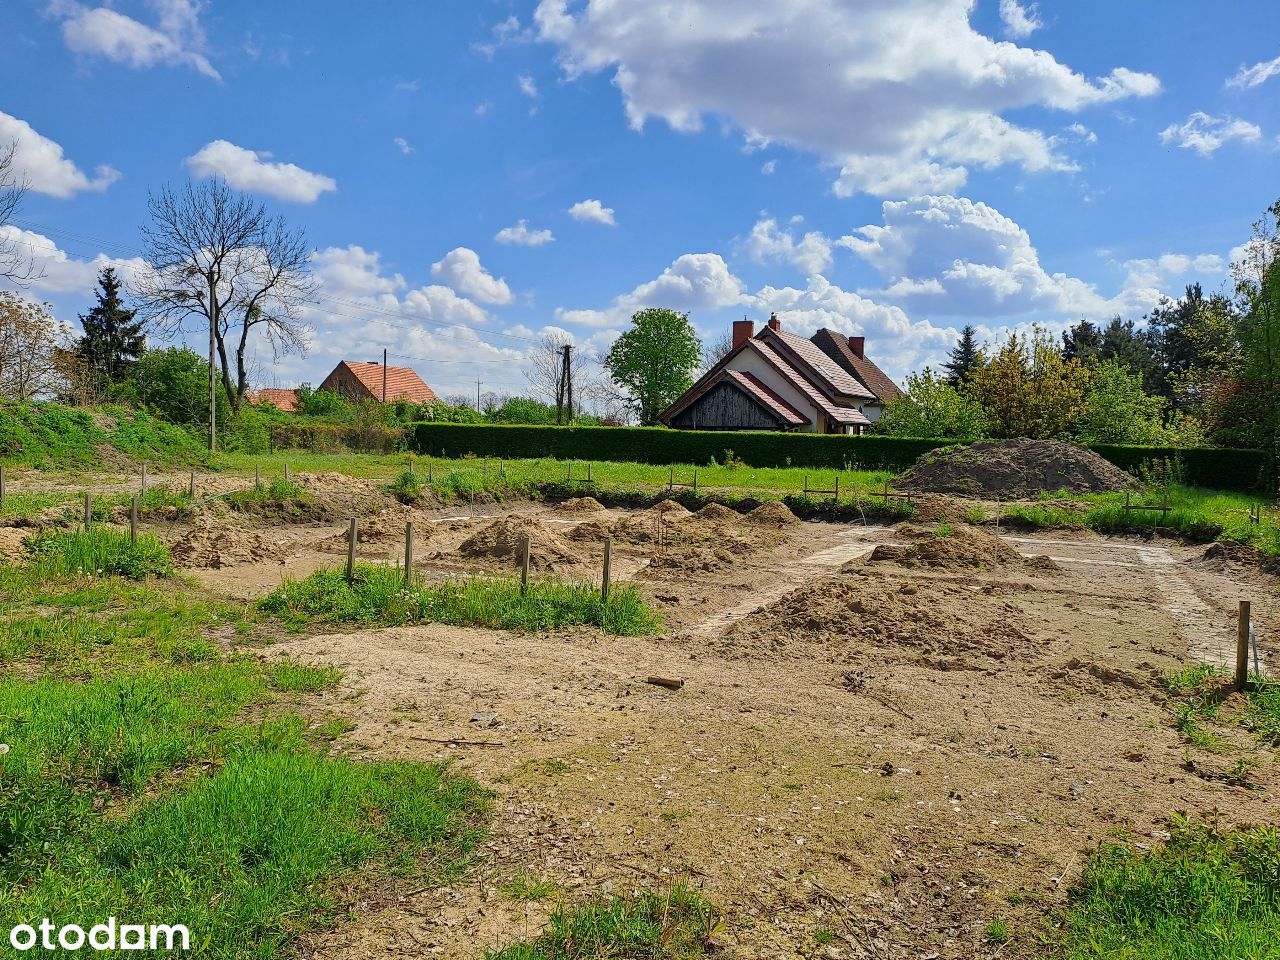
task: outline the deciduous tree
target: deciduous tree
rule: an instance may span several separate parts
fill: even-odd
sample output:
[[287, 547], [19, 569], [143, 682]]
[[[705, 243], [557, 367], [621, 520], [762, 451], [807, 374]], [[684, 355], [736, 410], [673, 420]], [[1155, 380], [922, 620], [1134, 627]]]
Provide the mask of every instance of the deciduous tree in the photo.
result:
[[1069, 435], [1083, 408], [1088, 376], [1084, 367], [1078, 360], [1064, 360], [1055, 339], [1038, 327], [1029, 339], [1015, 332], [991, 359], [975, 367], [970, 376], [969, 391], [982, 405], [991, 419], [993, 435], [1003, 437], [1057, 438]]
[[0, 290], [0, 397], [19, 400], [67, 395], [71, 339], [69, 325], [55, 321], [50, 304], [37, 303], [12, 292]]
[[907, 376], [905, 394], [890, 400], [876, 430], [897, 437], [936, 438], [970, 441], [980, 439], [986, 435], [989, 423], [987, 415], [981, 405], [953, 386], [950, 382], [926, 367], [922, 372]]
[[663, 308], [648, 308], [636, 312], [632, 318], [632, 326], [616, 340], [603, 362], [612, 380], [638, 414], [641, 425], [658, 424], [658, 415], [693, 384], [693, 377], [701, 358], [701, 344], [686, 314]]

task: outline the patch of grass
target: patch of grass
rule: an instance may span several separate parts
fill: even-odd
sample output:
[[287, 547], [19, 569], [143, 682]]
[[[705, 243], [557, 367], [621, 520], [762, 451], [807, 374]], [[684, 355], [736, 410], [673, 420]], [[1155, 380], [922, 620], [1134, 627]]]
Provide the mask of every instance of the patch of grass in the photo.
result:
[[525, 595], [515, 579], [476, 577], [431, 584], [416, 583], [406, 589], [403, 573], [396, 568], [358, 563], [353, 582], [348, 582], [343, 568], [320, 569], [301, 581], [289, 580], [259, 602], [259, 608], [297, 625], [312, 620], [394, 625], [426, 621], [532, 631], [588, 624], [618, 635], [632, 636], [652, 633], [660, 627], [660, 618], [630, 585], [612, 588], [607, 602], [602, 602], [597, 587], [549, 580], [532, 581]]
[[972, 525], [979, 525], [985, 522], [987, 518], [985, 511], [980, 507], [975, 505], [968, 508], [965, 513], [965, 518], [966, 522]]
[[406, 470], [397, 476], [390, 486], [391, 493], [402, 503], [409, 505], [417, 503], [420, 499], [424, 488], [423, 479], [414, 471]]
[[550, 881], [536, 878], [527, 873], [522, 872], [516, 874], [500, 888], [503, 895], [509, 899], [519, 902], [533, 902], [547, 899], [557, 895], [560, 891], [560, 886]]
[[227, 495], [227, 501], [232, 508], [240, 511], [272, 514], [294, 512], [314, 502], [314, 498], [293, 481], [277, 477], [267, 483], [253, 486], [247, 489], [232, 492]]
[[547, 931], [533, 940], [511, 945], [499, 951], [486, 953], [486, 960], [598, 960], [602, 958], [631, 958], [647, 960], [689, 960], [710, 955], [710, 940], [719, 928], [719, 914], [710, 903], [688, 888], [677, 885], [666, 893], [646, 891], [632, 898], [603, 898], [575, 907], [558, 910], [551, 916]]
[[1076, 510], [1058, 506], [1037, 503], [1033, 504], [1014, 504], [1003, 509], [1002, 517], [1016, 524], [1033, 529], [1056, 529], [1078, 527], [1084, 523], [1084, 514]]
[[342, 674], [338, 668], [331, 665], [315, 666], [297, 663], [289, 660], [280, 660], [272, 663], [267, 669], [267, 676], [273, 689], [288, 692], [318, 692], [331, 689], [340, 682]]
[[9, 492], [0, 506], [0, 517], [12, 519], [30, 519], [46, 509], [61, 506], [70, 508], [74, 502], [74, 498], [69, 495], [40, 492], [22, 493], [13, 493]]
[[1272, 826], [1232, 832], [1175, 818], [1170, 840], [1162, 847], [1140, 853], [1122, 845], [1108, 845], [1095, 854], [1072, 893], [1065, 917], [1062, 955], [1068, 960], [1099, 960], [1103, 958], [1155, 960], [1250, 960], [1274, 956], [1280, 932], [1280, 833]]
[[985, 928], [984, 935], [987, 940], [992, 943], [1006, 943], [1011, 939], [1012, 933], [1009, 924], [1003, 919], [998, 917], [992, 919]]
[[140, 534], [134, 542], [127, 533], [102, 528], [74, 531], [42, 531], [26, 541], [28, 553], [47, 572], [53, 574], [117, 575], [139, 580], [150, 576], [167, 577], [174, 575], [174, 567], [167, 547], [152, 534]]
[[1248, 705], [1241, 718], [1242, 722], [1263, 741], [1272, 746], [1280, 747], [1280, 683], [1258, 681], [1248, 695]]
[[935, 529], [934, 533], [936, 537], [943, 538], [951, 537], [954, 533], [954, 527], [949, 523], [945, 521], [940, 521]]
[[829, 929], [821, 928], [814, 931], [813, 936], [816, 943], [821, 946], [829, 946], [835, 943], [836, 939], [835, 933]]

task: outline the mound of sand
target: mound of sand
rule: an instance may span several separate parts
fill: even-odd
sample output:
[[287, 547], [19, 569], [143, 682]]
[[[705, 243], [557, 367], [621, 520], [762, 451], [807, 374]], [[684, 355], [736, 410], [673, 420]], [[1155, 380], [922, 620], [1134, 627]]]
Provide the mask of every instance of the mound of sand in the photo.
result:
[[[391, 507], [359, 520], [358, 539], [360, 544], [404, 543], [407, 522], [415, 519], [415, 512], [405, 507]], [[438, 524], [415, 522], [414, 529], [415, 544], [421, 544], [430, 540], [436, 532]], [[320, 542], [318, 546], [322, 548], [337, 548], [346, 549], [348, 534], [343, 531]]]
[[599, 519], [592, 519], [576, 525], [566, 532], [565, 537], [573, 542], [602, 542], [612, 535], [612, 529], [607, 521]]
[[[310, 497], [310, 502], [297, 511], [304, 519], [343, 519], [355, 515], [362, 517], [388, 509], [397, 502], [380, 482], [350, 477], [339, 473], [295, 473], [291, 479]], [[430, 506], [435, 496], [424, 489], [422, 505]]]
[[554, 505], [554, 509], [559, 512], [576, 513], [598, 512], [607, 509], [592, 496], [571, 498]]
[[461, 555], [472, 558], [505, 561], [518, 564], [522, 556], [524, 538], [530, 538], [530, 566], [540, 570], [552, 570], [577, 563], [580, 551], [541, 521], [533, 517], [514, 516], [498, 519], [483, 527], [459, 545], [458, 551]]
[[793, 512], [783, 503], [779, 501], [768, 501], [750, 511], [745, 518], [746, 522], [753, 525], [767, 527], [783, 527], [800, 522]]
[[922, 456], [912, 468], [899, 479], [897, 485], [900, 489], [1006, 500], [1034, 497], [1042, 491], [1067, 490], [1079, 492], [1123, 490], [1137, 485], [1133, 478], [1092, 451], [1063, 441], [1018, 439], [1003, 441], [983, 441], [960, 447], [949, 448]]
[[979, 529], [962, 524], [952, 527], [948, 535], [940, 536], [937, 529], [913, 524], [902, 524], [894, 529], [898, 538], [908, 541], [907, 545], [885, 544], [877, 546], [868, 558], [873, 562], [893, 562], [901, 566], [914, 567], [974, 568], [1011, 565], [1022, 566], [1024, 558], [1008, 543]]
[[1280, 575], [1280, 557], [1264, 555], [1253, 546], [1233, 541], [1221, 541], [1210, 544], [1201, 556], [1188, 561], [1202, 567], [1226, 573], [1230, 573], [1243, 569], [1253, 569], [1274, 575]]
[[693, 516], [687, 509], [674, 500], [663, 500], [648, 509], [627, 515], [618, 520], [612, 527], [612, 535], [619, 539], [638, 544], [657, 540], [659, 521], [664, 527], [664, 539], [674, 535], [675, 529]]
[[176, 566], [188, 568], [219, 569], [232, 566], [270, 561], [283, 563], [287, 554], [281, 546], [271, 543], [256, 533], [224, 524], [217, 524], [206, 521], [198, 524], [170, 545], [170, 552]]
[[649, 579], [669, 579], [671, 574], [684, 574], [717, 571], [732, 566], [735, 562], [735, 556], [726, 549], [707, 546], [694, 546], [687, 549], [664, 551], [651, 558], [649, 563], [641, 572], [640, 576]]
[[721, 524], [728, 523], [735, 524], [742, 521], [742, 515], [732, 509], [715, 502], [710, 502], [692, 515], [699, 520]]
[[1015, 606], [992, 595], [978, 593], [961, 584], [937, 582], [895, 586], [867, 576], [830, 576], [795, 591], [770, 606], [758, 610], [730, 628], [723, 637], [726, 655], [749, 656], [758, 651], [813, 657], [817, 645], [832, 660], [847, 659], [851, 647], [911, 651], [913, 659], [943, 660], [977, 654], [998, 660], [1025, 648], [1029, 640], [1019, 626], [1020, 617]]

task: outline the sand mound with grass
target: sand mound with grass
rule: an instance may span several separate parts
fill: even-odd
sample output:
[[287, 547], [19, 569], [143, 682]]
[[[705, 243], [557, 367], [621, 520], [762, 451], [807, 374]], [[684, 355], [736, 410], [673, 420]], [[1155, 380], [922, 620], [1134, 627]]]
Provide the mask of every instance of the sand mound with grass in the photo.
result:
[[330, 519], [344, 519], [354, 515], [363, 517], [383, 511], [393, 506], [396, 502], [390, 493], [377, 481], [354, 478], [338, 473], [324, 472], [320, 473], [297, 473], [292, 476], [292, 480], [303, 492], [311, 502], [301, 512], [307, 516]]
[[784, 502], [777, 501], [768, 501], [750, 511], [745, 517], [746, 522], [754, 526], [771, 527], [784, 527], [801, 522]]
[[648, 509], [624, 516], [613, 524], [612, 533], [618, 539], [637, 544], [656, 541], [658, 537], [658, 526], [661, 521], [664, 539], [672, 536], [675, 530], [694, 515], [675, 500], [663, 500]]
[[869, 557], [871, 562], [891, 562], [906, 567], [976, 568], [1003, 566], [1023, 566], [1023, 557], [1008, 543], [979, 529], [963, 524], [932, 527], [915, 524], [902, 524], [894, 529], [896, 539], [905, 540], [906, 544], [883, 544], [876, 547]]
[[458, 551], [464, 557], [501, 561], [517, 564], [521, 562], [524, 539], [529, 537], [531, 566], [540, 570], [552, 570], [577, 564], [581, 551], [541, 521], [533, 517], [513, 516], [496, 520], [486, 525], [460, 544]]
[[607, 509], [592, 496], [571, 498], [556, 504], [554, 508], [557, 512], [574, 513], [600, 512]]
[[203, 518], [200, 522], [170, 545], [170, 553], [176, 566], [186, 568], [215, 569], [261, 562], [284, 562], [287, 553], [281, 546], [270, 542], [255, 532]]
[[845, 575], [827, 577], [801, 588], [733, 625], [721, 638], [725, 655], [742, 657], [766, 653], [814, 657], [819, 647], [831, 661], [847, 660], [854, 651], [907, 652], [909, 659], [944, 668], [976, 655], [998, 660], [1025, 650], [1029, 639], [1020, 627], [1021, 615], [1013, 604], [965, 584], [938, 582], [899, 585], [882, 582], [875, 576]]
[[947, 448], [926, 454], [896, 482], [899, 489], [1002, 500], [1030, 498], [1043, 491], [1064, 490], [1079, 492], [1117, 491], [1136, 487], [1136, 480], [1091, 450], [1062, 441], [1018, 439], [1003, 441], [982, 441], [965, 446]]
[[912, 520], [919, 523], [932, 524], [943, 522], [952, 523], [969, 522], [970, 512], [975, 506], [945, 495], [924, 493], [912, 495]]
[[[411, 508], [398, 506], [385, 509], [370, 516], [361, 518], [359, 522], [358, 537], [359, 544], [373, 544], [404, 543], [407, 522], [415, 521], [414, 528], [415, 543], [420, 544], [428, 542], [436, 532], [437, 524], [421, 521]], [[321, 541], [318, 545], [322, 548], [339, 548], [346, 550], [348, 534], [345, 530]]]

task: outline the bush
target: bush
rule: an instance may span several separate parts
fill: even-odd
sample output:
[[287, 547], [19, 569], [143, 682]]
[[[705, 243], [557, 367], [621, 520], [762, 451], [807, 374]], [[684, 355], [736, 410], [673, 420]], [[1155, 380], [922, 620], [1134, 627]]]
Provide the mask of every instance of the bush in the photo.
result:
[[412, 505], [420, 499], [424, 484], [415, 472], [407, 470], [399, 475], [391, 485], [391, 492], [402, 504]]
[[274, 449], [299, 449], [319, 453], [340, 453], [344, 452], [383, 453], [394, 452], [402, 447], [407, 434], [406, 429], [385, 426], [350, 424], [320, 424], [288, 421], [274, 424], [271, 428], [271, 444]]
[[198, 442], [183, 429], [157, 419], [146, 412], [111, 406], [90, 411], [51, 402], [0, 402], [0, 461], [39, 468], [93, 466], [101, 462], [103, 453], [113, 450], [137, 462], [164, 463], [195, 463], [204, 461], [204, 452]]

